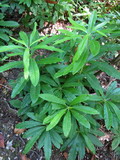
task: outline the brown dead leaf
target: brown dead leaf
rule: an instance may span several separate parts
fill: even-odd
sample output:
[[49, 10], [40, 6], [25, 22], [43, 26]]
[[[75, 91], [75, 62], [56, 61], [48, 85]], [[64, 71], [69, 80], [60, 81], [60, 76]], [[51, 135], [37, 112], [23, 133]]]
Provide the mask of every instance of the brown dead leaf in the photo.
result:
[[19, 129], [15, 128], [14, 131], [15, 134], [19, 134], [23, 133], [26, 129]]
[[4, 142], [4, 138], [2, 134], [0, 132], [0, 148], [4, 148], [5, 146]]
[[5, 82], [6, 84], [6, 80], [3, 76], [0, 80], [0, 88], [2, 88], [2, 86]]
[[87, 147], [86, 149], [87, 153], [90, 153], [90, 151]]
[[91, 160], [95, 160], [95, 155], [93, 155], [91, 159]]
[[66, 152], [64, 152], [63, 155], [65, 158], [66, 159], [68, 159], [68, 153]]
[[31, 160], [28, 158], [26, 157], [28, 156], [20, 154], [20, 156], [21, 160]]

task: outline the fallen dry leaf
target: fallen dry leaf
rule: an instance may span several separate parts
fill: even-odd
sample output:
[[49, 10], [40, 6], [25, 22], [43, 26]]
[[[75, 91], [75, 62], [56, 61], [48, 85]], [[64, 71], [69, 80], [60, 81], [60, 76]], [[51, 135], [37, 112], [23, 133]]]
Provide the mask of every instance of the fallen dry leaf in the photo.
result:
[[2, 134], [0, 132], [0, 148], [4, 148], [5, 146], [4, 142], [4, 138]]
[[95, 160], [95, 155], [93, 155], [91, 159], [91, 160]]
[[19, 129], [15, 128], [14, 131], [15, 134], [19, 134], [23, 133], [26, 129]]
[[28, 156], [20, 154], [20, 156], [21, 160], [31, 160], [28, 158], [26, 157]]
[[66, 159], [68, 159], [68, 153], [66, 152], [64, 152], [63, 155], [65, 158]]
[[6, 80], [3, 76], [0, 80], [0, 88], [2, 88], [2, 86], [5, 82], [6, 84]]

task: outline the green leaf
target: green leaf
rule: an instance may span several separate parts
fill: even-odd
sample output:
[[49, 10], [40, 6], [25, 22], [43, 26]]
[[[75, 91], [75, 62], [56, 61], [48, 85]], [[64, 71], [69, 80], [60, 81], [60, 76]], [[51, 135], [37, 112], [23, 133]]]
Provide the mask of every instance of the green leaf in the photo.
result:
[[41, 134], [42, 133], [36, 132], [38, 133], [35, 133], [31, 139], [30, 139], [26, 145], [24, 150], [23, 151], [24, 154], [27, 154], [36, 142], [39, 138]]
[[54, 45], [62, 43], [69, 40], [73, 39], [73, 37], [63, 37], [65, 38], [55, 41]]
[[[82, 31], [86, 32], [86, 28], [82, 25], [79, 24], [72, 19], [70, 18], [68, 18], [70, 22], [74, 27], [74, 29], [82, 30]], [[70, 27], [71, 29], [71, 26]]]
[[88, 33], [91, 33], [92, 32], [96, 22], [97, 16], [97, 12], [95, 11], [94, 10], [90, 16], [88, 26]]
[[94, 40], [90, 40], [89, 45], [90, 45], [90, 49], [91, 53], [95, 56], [99, 53], [100, 49], [100, 43], [98, 41]]
[[34, 40], [34, 37], [36, 33], [37, 29], [36, 31], [37, 23], [35, 22], [33, 31], [32, 32], [30, 36], [30, 44], [31, 46]]
[[52, 153], [52, 149], [51, 138], [49, 132], [47, 132], [46, 135], [44, 142], [44, 148], [45, 158], [46, 160], [50, 160], [51, 155]]
[[30, 61], [30, 57], [29, 48], [26, 48], [23, 56], [24, 72], [24, 78], [27, 79], [28, 79], [29, 75], [29, 66], [30, 62], [28, 61]]
[[114, 140], [112, 142], [112, 150], [114, 150], [119, 146], [120, 142], [120, 137], [118, 137], [114, 138]]
[[40, 44], [32, 48], [36, 50], [37, 49], [44, 49], [58, 52], [63, 52], [63, 50], [56, 48], [52, 46], [44, 45]]
[[103, 36], [107, 37], [107, 35], [101, 31], [99, 30], [95, 30], [96, 32]]
[[51, 102], [65, 105], [65, 100], [62, 99], [57, 97], [57, 96], [49, 94], [40, 94], [39, 97], [47, 101]]
[[9, 45], [7, 46], [0, 46], [0, 52], [5, 52], [9, 51], [10, 53], [10, 51], [15, 49], [24, 48], [22, 46], [14, 45]]
[[113, 109], [119, 120], [120, 120], [120, 109], [113, 103], [109, 101], [108, 102], [108, 103]]
[[104, 72], [106, 72], [108, 75], [118, 79], [120, 79], [120, 72], [118, 71], [113, 67], [107, 63], [105, 62], [99, 62], [97, 61], [95, 62], [95, 61], [91, 63], [95, 65], [97, 65], [95, 66]]
[[21, 61], [17, 61], [15, 62], [10, 62], [2, 66], [0, 66], [0, 72], [3, 72], [13, 68], [22, 68], [23, 66], [23, 62]]
[[33, 104], [38, 100], [40, 92], [40, 84], [38, 83], [36, 87], [31, 84], [30, 91], [30, 96]]
[[9, 103], [15, 108], [21, 108], [21, 103], [23, 103], [19, 100], [18, 99], [14, 100], [10, 100]]
[[38, 83], [40, 78], [40, 74], [38, 66], [35, 60], [36, 59], [31, 58], [30, 61], [30, 70], [29, 68], [30, 79], [33, 85], [33, 86], [37, 86]]
[[87, 79], [87, 80], [90, 84], [91, 86], [94, 90], [98, 90], [102, 95], [103, 93], [102, 87], [101, 87], [99, 82], [97, 78], [92, 74], [87, 74], [85, 75]]
[[38, 127], [34, 127], [30, 129], [29, 129], [24, 133], [23, 138], [29, 138], [34, 136], [36, 132], [37, 134], [39, 132], [40, 136], [45, 129], [45, 127], [41, 126], [43, 127], [39, 126]]
[[81, 114], [74, 110], [72, 110], [72, 113], [75, 119], [77, 119], [77, 121], [85, 127], [90, 129], [90, 124], [85, 117], [81, 115]]
[[11, 98], [15, 98], [15, 96], [19, 94], [23, 89], [25, 86], [27, 82], [23, 77], [22, 77], [14, 88], [11, 95]]
[[12, 37], [10, 37], [12, 40], [18, 43], [22, 44], [26, 46], [25, 42], [22, 40], [18, 40]]
[[33, 127], [40, 126], [42, 124], [40, 122], [29, 120], [31, 121], [25, 121], [17, 124], [16, 127], [16, 128], [21, 129], [32, 128]]
[[108, 103], [105, 103], [104, 106], [104, 115], [105, 125], [108, 130], [110, 129], [112, 125], [112, 120], [113, 122], [112, 117], [112, 112], [110, 111], [110, 107]]
[[74, 74], [80, 71], [81, 68], [84, 67], [84, 66], [87, 61], [87, 59], [89, 54], [88, 50], [85, 50], [78, 60], [74, 62], [73, 63], [73, 71], [72, 69], [73, 74]]
[[26, 46], [30, 45], [28, 43], [28, 37], [26, 33], [22, 31], [19, 33], [21, 39], [22, 39], [24, 43], [25, 41]]
[[73, 62], [77, 61], [80, 57], [81, 55], [84, 51], [85, 50], [88, 43], [88, 41], [89, 35], [85, 35], [84, 37], [78, 46], [77, 53], [76, 51], [75, 55], [73, 59]]
[[69, 110], [65, 115], [63, 121], [63, 132], [66, 138], [67, 136], [68, 138], [68, 136], [70, 132], [72, 123], [71, 125], [71, 114]]
[[87, 137], [89, 136], [87, 136], [83, 134], [82, 134], [85, 140], [85, 142], [87, 146], [90, 150], [91, 151], [95, 154], [95, 148], [93, 144], [89, 138]]
[[48, 84], [52, 86], [57, 86], [57, 85], [54, 80], [46, 75], [42, 75], [40, 81]]
[[71, 64], [67, 66], [68, 67], [63, 68], [56, 73], [55, 73], [54, 77], [57, 78], [67, 74], [70, 72], [71, 72], [73, 65], [74, 64]]
[[97, 137], [91, 134], [88, 135], [88, 136], [94, 145], [99, 146], [97, 147], [102, 147], [103, 145]]
[[103, 22], [95, 26], [95, 28], [96, 30], [103, 27], [104, 26], [109, 22], [104, 21], [106, 22]]
[[61, 58], [55, 57], [47, 57], [49, 58], [40, 59], [40, 61], [38, 61], [38, 64], [50, 64], [57, 63], [63, 61]]
[[75, 106], [74, 109], [78, 111], [83, 112], [89, 114], [98, 114], [100, 113], [96, 110], [90, 107], [79, 105], [81, 106]]
[[56, 116], [52, 119], [49, 125], [47, 126], [46, 131], [49, 131], [50, 130], [57, 125], [63, 115], [65, 114], [66, 110], [67, 109], [62, 109], [64, 110], [59, 111]]
[[0, 26], [7, 27], [18, 27], [19, 25], [17, 22], [13, 21], [2, 21], [1, 19], [0, 24]]
[[87, 94], [81, 94], [81, 95], [75, 98], [70, 104], [73, 105], [77, 104], [81, 102], [87, 101], [89, 99], [89, 95]]

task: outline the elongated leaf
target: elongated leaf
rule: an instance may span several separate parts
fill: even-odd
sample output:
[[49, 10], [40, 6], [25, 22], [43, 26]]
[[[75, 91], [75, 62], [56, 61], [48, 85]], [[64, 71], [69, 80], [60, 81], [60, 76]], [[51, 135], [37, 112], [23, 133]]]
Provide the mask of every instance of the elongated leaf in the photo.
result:
[[30, 129], [29, 129], [24, 133], [23, 138], [27, 138], [31, 137], [35, 135], [35, 133], [39, 132], [39, 135], [41, 132], [41, 135], [44, 130], [44, 127], [42, 126], [43, 127], [39, 126], [38, 127], [34, 127]]
[[85, 142], [88, 148], [95, 154], [95, 148], [93, 144], [89, 138], [87, 137], [89, 136], [84, 135], [83, 136], [85, 140]]
[[13, 68], [22, 68], [23, 66], [23, 62], [21, 61], [17, 61], [15, 62], [10, 62], [2, 66], [0, 66], [0, 72], [3, 72]]
[[40, 64], [50, 64], [57, 63], [63, 61], [61, 58], [55, 57], [49, 57], [47, 58], [42, 59], [37, 63]]
[[30, 36], [30, 44], [31, 46], [34, 40], [35, 35], [37, 30], [36, 31], [37, 23], [35, 22], [33, 31], [32, 32]]
[[112, 150], [114, 150], [119, 146], [120, 142], [120, 137], [118, 137], [114, 138], [114, 140], [112, 142]]
[[65, 37], [65, 38], [58, 40], [54, 43], [54, 45], [59, 44], [72, 39], [74, 37]]
[[56, 73], [55, 73], [54, 77], [57, 78], [67, 74], [70, 72], [71, 72], [73, 65], [74, 64], [71, 64], [66, 67], [60, 70]]
[[104, 107], [104, 117], [106, 128], [109, 130], [110, 129], [112, 125], [112, 120], [113, 122], [112, 118], [112, 114], [109, 107], [110, 107], [107, 102], [106, 104], [105, 102]]
[[19, 25], [17, 22], [13, 21], [2, 21], [1, 19], [0, 24], [0, 26], [7, 27], [18, 27]]
[[89, 114], [98, 114], [100, 113], [96, 110], [90, 107], [79, 105], [81, 106], [76, 107], [78, 106], [74, 107], [75, 110]]
[[70, 104], [73, 105], [77, 104], [81, 102], [83, 102], [89, 99], [89, 95], [87, 94], [83, 94], [79, 96], [73, 100]]
[[47, 127], [46, 130], [47, 131], [51, 130], [51, 129], [57, 125], [63, 115], [65, 114], [66, 110], [67, 109], [64, 109], [62, 110], [55, 116]]
[[89, 19], [88, 28], [88, 33], [91, 33], [95, 25], [97, 17], [97, 12], [95, 11], [93, 11]]
[[77, 27], [78, 29], [83, 31], [86, 32], [86, 28], [82, 25], [79, 24], [72, 19], [70, 18], [68, 18], [70, 22], [74, 27], [74, 28]]
[[110, 102], [108, 102], [113, 109], [119, 120], [120, 120], [120, 109], [113, 103], [109, 101]]
[[79, 45], [76, 53], [75, 54], [74, 59], [73, 57], [73, 62], [77, 61], [80, 57], [81, 55], [84, 51], [86, 47], [88, 42], [88, 37], [90, 36], [87, 35], [86, 34], [82, 40]]
[[25, 43], [27, 47], [29, 42], [28, 41], [28, 37], [26, 33], [22, 31], [19, 33], [21, 39], [25, 42]]
[[38, 133], [35, 133], [33, 137], [30, 139], [26, 145], [24, 150], [23, 151], [24, 154], [28, 153], [33, 146], [39, 138], [41, 134], [42, 133], [36, 132]]
[[81, 70], [83, 66], [84, 68], [84, 66], [87, 61], [88, 56], [89, 54], [88, 50], [84, 51], [83, 53], [77, 61], [73, 62], [73, 71], [72, 69], [73, 74], [75, 74], [80, 71], [80, 68]]
[[42, 45], [41, 44], [36, 46], [32, 49], [44, 49], [58, 52], [63, 52], [63, 50], [53, 47], [54, 46]]
[[77, 121], [85, 127], [90, 129], [90, 124], [85, 117], [81, 115], [81, 114], [74, 110], [72, 110], [72, 113], [75, 118], [76, 120], [77, 118]]
[[99, 146], [97, 147], [102, 147], [103, 145], [97, 137], [92, 134], [89, 134], [88, 136], [94, 145]]
[[49, 102], [51, 102], [65, 105], [65, 101], [62, 99], [61, 99], [54, 95], [48, 94], [40, 94], [39, 97]]
[[103, 36], [107, 37], [107, 35], [101, 31], [99, 30], [95, 30], [96, 32]]
[[103, 22], [95, 26], [95, 28], [96, 30], [103, 27], [104, 26], [109, 22]]
[[30, 61], [30, 70], [29, 68], [30, 79], [33, 85], [33, 86], [37, 86], [38, 83], [40, 78], [40, 74], [38, 66], [35, 60], [35, 59], [32, 58]]
[[25, 86], [27, 82], [23, 77], [22, 77], [14, 88], [11, 95], [11, 98], [13, 98], [21, 92]]
[[5, 52], [10, 51], [15, 49], [24, 48], [22, 46], [14, 45], [9, 45], [7, 46], [0, 46], [0, 52]]
[[23, 56], [24, 72], [24, 78], [27, 79], [28, 79], [29, 75], [29, 71], [30, 57], [29, 48], [26, 48]]
[[92, 40], [89, 42], [90, 48], [91, 53], [95, 56], [99, 53], [100, 49], [100, 43], [99, 42], [95, 40]]
[[12, 40], [18, 43], [22, 44], [26, 46], [25, 42], [22, 40], [18, 40], [12, 37], [10, 37]]
[[50, 159], [52, 152], [52, 147], [51, 138], [49, 132], [47, 132], [46, 135], [44, 142], [44, 151], [46, 160], [50, 160]]
[[48, 84], [52, 86], [57, 86], [57, 85], [53, 79], [45, 75], [42, 75], [40, 80], [42, 80], [40, 81]]
[[68, 137], [69, 134], [71, 129], [71, 113], [68, 111], [64, 117], [63, 122], [63, 132], [66, 138], [67, 137]]
[[33, 104], [38, 100], [40, 92], [40, 84], [38, 83], [36, 87], [31, 84], [30, 92], [30, 96]]
[[87, 80], [90, 84], [93, 89], [98, 90], [102, 95], [103, 92], [102, 87], [101, 87], [99, 82], [96, 77], [92, 74], [87, 74], [85, 75], [87, 79]]
[[92, 62], [94, 64], [101, 70], [104, 72], [106, 72], [108, 75], [118, 79], [120, 79], [120, 72], [118, 71], [113, 67], [107, 63], [105, 62], [97, 62], [99, 61], [95, 62], [96, 61]]
[[36, 121], [34, 121], [30, 120], [32, 121], [25, 121], [17, 124], [16, 127], [16, 128], [21, 129], [23, 129], [35, 127], [41, 125], [41, 123]]

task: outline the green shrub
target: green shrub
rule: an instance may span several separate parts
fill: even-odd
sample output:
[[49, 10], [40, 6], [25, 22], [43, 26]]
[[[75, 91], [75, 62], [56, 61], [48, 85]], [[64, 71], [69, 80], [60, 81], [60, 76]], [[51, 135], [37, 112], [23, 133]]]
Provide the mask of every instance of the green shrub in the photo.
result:
[[[32, 33], [28, 35], [22, 31], [19, 33], [20, 37], [18, 40], [11, 37], [12, 40], [20, 45], [16, 45], [0, 46], [0, 52], [8, 52], [6, 58], [19, 55], [22, 59], [19, 61], [10, 62], [0, 67], [0, 72], [3, 72], [12, 68], [23, 68], [23, 72], [19, 76], [16, 82], [11, 83], [13, 89], [11, 97], [14, 98], [19, 94], [22, 100], [12, 100], [11, 103], [14, 107], [18, 108], [18, 115], [22, 117], [23, 122], [16, 125], [17, 128], [26, 128], [27, 130], [22, 137], [26, 138], [30, 138], [24, 150], [24, 154], [28, 153], [35, 143], [36, 143], [38, 149], [43, 147], [46, 160], [50, 159], [52, 152], [52, 148], [53, 144], [57, 148], [61, 148], [62, 151], [69, 147], [69, 153], [68, 160], [75, 160], [78, 155], [82, 159], [85, 154], [85, 148], [88, 148], [95, 155], [95, 146], [101, 147], [102, 144], [97, 137], [104, 134], [99, 130], [100, 126], [99, 121], [104, 120], [106, 128], [109, 130], [114, 129], [119, 129], [120, 119], [120, 112], [119, 108], [120, 104], [120, 90], [117, 86], [117, 82], [113, 82], [107, 89], [102, 88], [100, 83], [96, 76], [97, 71], [102, 71], [111, 76], [117, 79], [120, 79], [120, 72], [103, 60], [102, 56], [108, 52], [108, 43], [102, 44], [102, 40], [107, 37], [111, 29], [108, 33], [108, 28], [105, 27], [107, 22], [103, 22], [98, 24], [96, 10], [90, 16], [88, 24], [84, 22], [78, 23], [69, 18], [69, 22], [73, 25], [69, 27], [74, 31], [60, 30], [61, 34], [50, 37], [48, 36], [40, 37], [36, 29], [36, 23], [32, 32]], [[53, 52], [46, 57], [45, 57], [39, 53], [41, 49], [49, 50]]]

